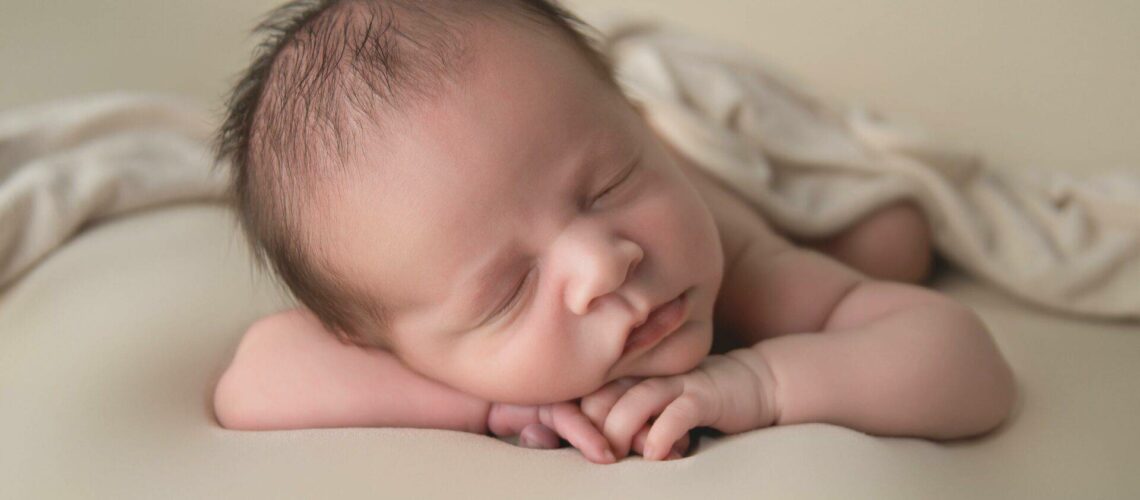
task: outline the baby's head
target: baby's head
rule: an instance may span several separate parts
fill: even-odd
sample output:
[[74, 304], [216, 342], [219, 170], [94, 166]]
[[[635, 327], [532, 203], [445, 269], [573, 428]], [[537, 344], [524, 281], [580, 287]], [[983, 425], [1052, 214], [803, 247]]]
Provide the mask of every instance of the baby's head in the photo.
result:
[[[670, 152], [616, 87], [604, 60], [575, 29], [575, 21], [558, 7], [542, 0], [389, 0], [295, 3], [276, 12], [265, 25], [273, 34], [236, 88], [218, 142], [220, 157], [232, 161], [238, 216], [260, 262], [268, 262], [296, 297], [344, 341], [389, 349], [415, 371], [474, 395], [498, 402], [545, 403], [580, 397], [619, 377], [676, 374], [694, 368], [710, 351], [712, 313], [723, 270], [720, 241], [712, 216]], [[630, 340], [631, 329], [662, 304], [673, 304], [655, 319], [683, 312], [683, 325], [657, 341]]]

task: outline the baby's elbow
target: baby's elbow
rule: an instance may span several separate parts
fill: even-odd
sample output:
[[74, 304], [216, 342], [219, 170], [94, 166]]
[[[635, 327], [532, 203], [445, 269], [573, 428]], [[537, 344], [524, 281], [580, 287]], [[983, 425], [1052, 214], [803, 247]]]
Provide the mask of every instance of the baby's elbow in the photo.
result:
[[1006, 421], [1012, 413], [1017, 395], [1016, 388], [1012, 373], [1001, 373], [1003, 370], [994, 370], [994, 374], [986, 382], [987, 386], [978, 388], [974, 401], [970, 403], [958, 429], [946, 437], [951, 439], [978, 436], [988, 433], [996, 429]]
[[271, 371], [270, 357], [265, 355], [269, 350], [265, 341], [273, 339], [255, 324], [243, 337], [230, 364], [216, 384], [213, 396], [213, 407], [216, 419], [223, 428], [234, 430], [268, 430], [291, 427], [288, 422], [283, 422], [282, 406], [275, 403], [275, 399], [266, 386], [263, 375]]
[[213, 396], [213, 408], [215, 417], [218, 422], [223, 428], [237, 430], [243, 430], [246, 423], [246, 417], [236, 403], [239, 401], [233, 394], [234, 390], [224, 375], [216, 386]]
[[219, 424], [224, 428], [234, 430], [261, 430], [266, 428], [262, 414], [257, 405], [250, 404], [251, 396], [248, 386], [231, 366], [223, 375], [216, 386], [213, 397], [213, 404], [215, 416]]
[[974, 311], [963, 305], [953, 302], [949, 307], [952, 328], [947, 328], [943, 340], [947, 341], [943, 346], [956, 366], [952, 369], [957, 375], [962, 414], [959, 416], [957, 429], [946, 437], [964, 437], [983, 434], [1000, 426], [1012, 413], [1017, 397], [1016, 381], [1013, 372], [984, 323]]
[[1004, 423], [1011, 415], [1017, 399], [1016, 381], [1009, 367], [1005, 365], [1004, 374], [1000, 375], [1000, 381], [995, 384], [994, 395], [988, 413], [984, 416], [979, 429], [979, 433], [989, 432]]
[[998, 427], [1008, 419], [1012, 413], [1018, 396], [1015, 377], [1011, 368], [998, 351], [985, 374], [985, 378], [982, 382], [988, 385], [982, 411], [980, 411], [977, 433], [980, 434], [988, 432]]

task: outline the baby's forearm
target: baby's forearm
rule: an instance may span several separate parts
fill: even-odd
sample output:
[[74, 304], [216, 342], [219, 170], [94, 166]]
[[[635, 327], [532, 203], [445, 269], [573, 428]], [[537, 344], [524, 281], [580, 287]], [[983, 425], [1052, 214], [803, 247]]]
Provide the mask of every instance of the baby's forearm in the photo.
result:
[[264, 319], [251, 327], [243, 339], [231, 364], [219, 382], [215, 392], [215, 410], [221, 425], [233, 429], [258, 430], [330, 427], [409, 427], [447, 429], [484, 433], [490, 404], [415, 373], [386, 351], [342, 345], [310, 317], [289, 311]]
[[[966, 308], [947, 299], [920, 304], [890, 313], [860, 326], [819, 333], [793, 334], [765, 340], [733, 356], [757, 366], [765, 363], [775, 381], [778, 424], [813, 422], [831, 423], [878, 435], [903, 435], [936, 438], [957, 438], [984, 432], [998, 425], [1008, 414], [1016, 393], [1012, 373], [980, 320]], [[852, 294], [874, 292], [865, 289]]]

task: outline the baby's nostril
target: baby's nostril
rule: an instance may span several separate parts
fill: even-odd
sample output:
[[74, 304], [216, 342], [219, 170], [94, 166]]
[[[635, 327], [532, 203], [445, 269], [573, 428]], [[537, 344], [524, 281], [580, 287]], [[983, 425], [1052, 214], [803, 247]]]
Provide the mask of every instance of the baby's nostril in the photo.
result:
[[593, 297], [586, 302], [584, 307], [580, 314], [580, 315], [584, 315], [589, 313], [599, 306], [600, 302], [605, 299], [608, 294], [602, 294]]

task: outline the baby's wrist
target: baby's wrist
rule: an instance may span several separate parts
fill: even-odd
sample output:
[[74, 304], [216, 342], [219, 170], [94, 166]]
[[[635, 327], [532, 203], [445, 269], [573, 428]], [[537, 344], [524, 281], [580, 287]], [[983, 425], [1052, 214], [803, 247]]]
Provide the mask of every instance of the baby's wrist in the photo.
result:
[[778, 404], [776, 399], [775, 380], [762, 356], [751, 348], [736, 349], [723, 355], [711, 355], [701, 364], [701, 369], [710, 375], [719, 394], [721, 411], [712, 427], [727, 433], [735, 433], [775, 425], [779, 418]]

